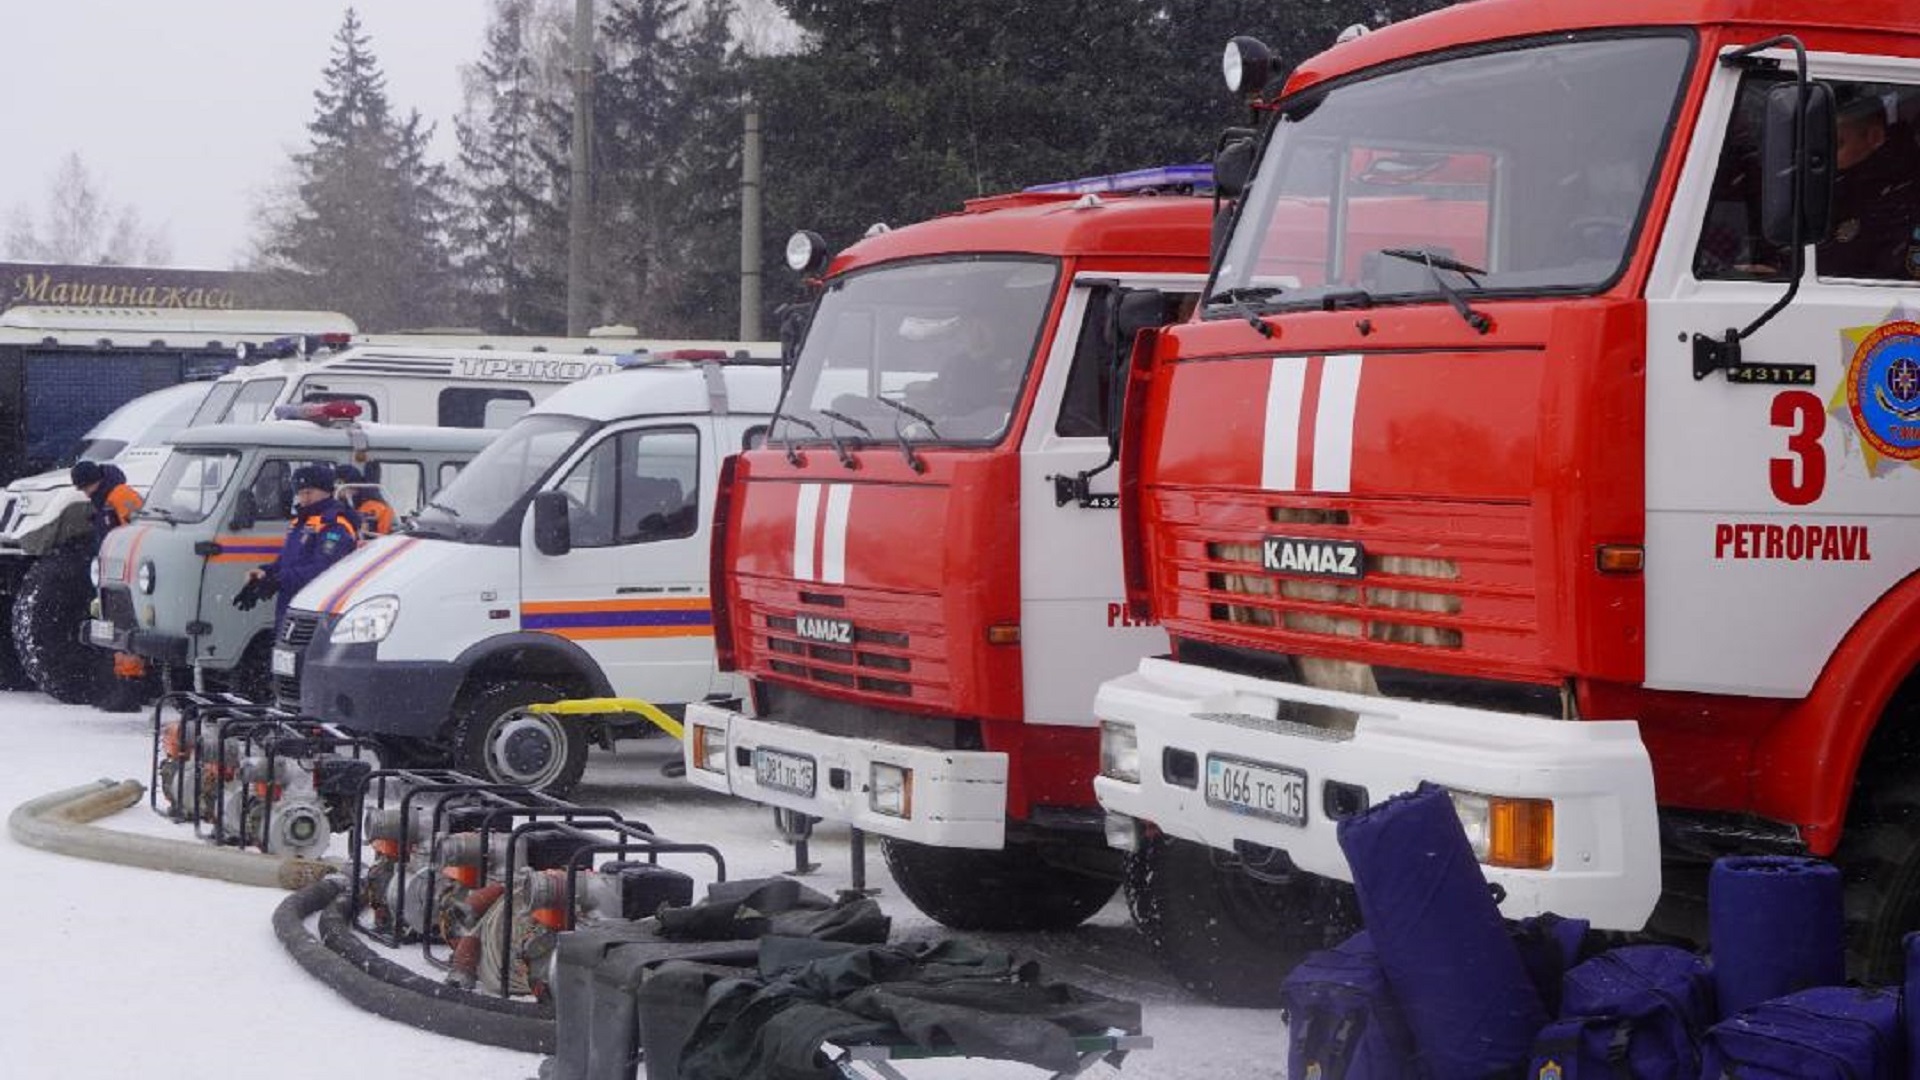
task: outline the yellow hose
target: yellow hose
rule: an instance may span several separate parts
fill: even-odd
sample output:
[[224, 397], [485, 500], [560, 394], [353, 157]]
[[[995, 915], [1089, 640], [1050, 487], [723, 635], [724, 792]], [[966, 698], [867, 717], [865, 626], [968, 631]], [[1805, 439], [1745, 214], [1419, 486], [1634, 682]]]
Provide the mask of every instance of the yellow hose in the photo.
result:
[[530, 713], [553, 715], [583, 715], [628, 714], [638, 715], [677, 740], [684, 740], [684, 726], [653, 704], [637, 698], [587, 698], [528, 705], [525, 710]]

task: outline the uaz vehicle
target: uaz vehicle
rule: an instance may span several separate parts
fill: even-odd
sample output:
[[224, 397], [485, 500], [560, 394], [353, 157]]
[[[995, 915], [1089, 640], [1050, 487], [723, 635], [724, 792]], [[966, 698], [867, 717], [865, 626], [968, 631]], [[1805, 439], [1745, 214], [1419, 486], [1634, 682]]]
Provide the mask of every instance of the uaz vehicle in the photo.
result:
[[722, 495], [715, 556], [722, 663], [752, 678], [753, 711], [703, 703], [688, 710], [687, 777], [698, 785], [881, 835], [892, 878], [921, 910], [954, 928], [1057, 928], [1075, 925], [1107, 903], [1121, 880], [1121, 860], [1106, 848], [1091, 784], [1099, 762], [1091, 699], [1098, 682], [1166, 646], [1158, 628], [1123, 615], [1112, 440], [1120, 375], [1135, 329], [1175, 318], [1196, 297], [1208, 250], [1211, 200], [1149, 191], [1208, 182], [1205, 166], [1165, 169], [972, 201], [962, 212], [870, 236], [833, 259], [798, 355], [792, 384], [768, 445], [740, 456]]
[[[1143, 343], [1124, 436], [1122, 496], [1130, 601], [1167, 627], [1173, 651], [1102, 687], [1103, 774], [1096, 784], [1116, 841], [1142, 850], [1141, 922], [1188, 981], [1220, 993], [1260, 985], [1318, 939], [1310, 920], [1349, 873], [1335, 838], [1340, 818], [1424, 780], [1447, 787], [1509, 917], [1548, 910], [1638, 929], [1663, 889], [1719, 852], [1779, 851], [1835, 857], [1846, 873], [1852, 958], [1858, 974], [1898, 973], [1901, 934], [1920, 923], [1920, 530], [1920, 426], [1914, 242], [1905, 230], [1870, 237], [1909, 254], [1880, 275], [1835, 265], [1864, 228], [1860, 209], [1828, 208], [1838, 100], [1896, 154], [1914, 154], [1912, 119], [1920, 102], [1920, 40], [1905, 7], [1694, 2], [1572, 5], [1489, 0], [1456, 6], [1333, 47], [1287, 80], [1199, 317]], [[1381, 199], [1419, 203], [1395, 231], [1355, 234]]]
[[708, 577], [710, 525], [722, 462], [764, 433], [780, 391], [781, 370], [773, 362], [722, 362], [722, 351], [682, 359], [666, 354], [562, 390], [522, 418], [418, 515], [410, 532], [365, 547], [315, 581], [294, 600], [275, 662], [277, 696], [285, 705], [382, 739], [401, 756], [444, 761], [489, 778], [564, 794], [580, 777], [589, 745], [629, 731], [607, 718], [530, 716], [523, 706], [567, 697], [636, 696], [678, 713], [688, 702], [738, 695], [740, 683], [715, 671]]
[[260, 701], [268, 699], [274, 607], [268, 602], [243, 612], [231, 604], [250, 571], [277, 556], [292, 513], [291, 474], [304, 463], [376, 463], [387, 500], [399, 514], [414, 513], [500, 433], [483, 429], [357, 424], [352, 403], [334, 402], [297, 407], [304, 418], [190, 428], [174, 438], [171, 454], [133, 522], [108, 534], [98, 558], [99, 614], [86, 629], [95, 646], [137, 656], [178, 674], [176, 685], [225, 686]]

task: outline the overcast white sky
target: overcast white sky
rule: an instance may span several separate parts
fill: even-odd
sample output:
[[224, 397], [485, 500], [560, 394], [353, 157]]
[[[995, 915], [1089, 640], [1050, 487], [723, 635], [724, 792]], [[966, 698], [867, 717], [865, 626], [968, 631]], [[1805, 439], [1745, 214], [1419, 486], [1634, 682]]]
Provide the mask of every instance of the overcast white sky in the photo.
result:
[[[304, 145], [316, 87], [347, 3], [338, 0], [0, 0], [0, 221], [24, 202], [38, 221], [52, 178], [66, 153], [78, 151], [103, 194], [116, 205], [133, 205], [148, 225], [164, 227], [178, 267], [229, 269], [244, 252], [258, 195], [276, 177], [286, 154]], [[441, 159], [452, 156], [452, 123], [461, 103], [459, 67], [480, 57], [490, 4], [487, 0], [353, 0], [388, 80], [389, 98], [398, 111], [416, 109], [437, 125]]]

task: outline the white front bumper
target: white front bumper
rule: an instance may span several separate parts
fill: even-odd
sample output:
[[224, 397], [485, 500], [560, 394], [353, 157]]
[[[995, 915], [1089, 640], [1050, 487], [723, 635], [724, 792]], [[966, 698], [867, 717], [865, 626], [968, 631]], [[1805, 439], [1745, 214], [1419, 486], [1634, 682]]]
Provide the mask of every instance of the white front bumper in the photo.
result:
[[[753, 718], [738, 712], [702, 703], [686, 707], [686, 736], [682, 741], [689, 781], [700, 787], [850, 825], [871, 833], [940, 847], [998, 849], [1004, 844], [1008, 762], [1005, 753], [942, 750], [824, 734], [804, 728]], [[757, 747], [809, 757], [815, 762], [815, 793], [808, 796], [762, 787], [752, 757]], [[871, 805], [871, 767], [878, 762], [912, 770], [911, 816], [901, 817], [876, 812]], [[727, 769], [724, 773], [704, 770], [694, 758], [696, 725], [725, 733]]]
[[[1658, 830], [1651, 764], [1634, 721], [1565, 721], [1387, 699], [1281, 683], [1150, 658], [1134, 672], [1103, 684], [1094, 709], [1103, 722], [1134, 725], [1138, 739], [1140, 783], [1101, 776], [1095, 780], [1096, 795], [1108, 811], [1155, 823], [1165, 833], [1230, 852], [1240, 840], [1287, 852], [1295, 864], [1314, 874], [1352, 880], [1331, 819], [1325, 814], [1324, 785], [1331, 781], [1363, 787], [1372, 805], [1426, 780], [1459, 791], [1519, 798], [1551, 799], [1554, 805], [1554, 865], [1542, 871], [1482, 867], [1488, 879], [1504, 888], [1503, 914], [1511, 918], [1551, 911], [1612, 929], [1641, 929], [1652, 910], [1661, 886]], [[1300, 769], [1308, 776], [1306, 824], [1298, 827], [1209, 803], [1200, 782], [1191, 787], [1168, 781], [1164, 764], [1167, 750], [1190, 752], [1203, 769], [1210, 754]], [[1287, 703], [1344, 709], [1359, 715], [1351, 737], [1281, 723]]]

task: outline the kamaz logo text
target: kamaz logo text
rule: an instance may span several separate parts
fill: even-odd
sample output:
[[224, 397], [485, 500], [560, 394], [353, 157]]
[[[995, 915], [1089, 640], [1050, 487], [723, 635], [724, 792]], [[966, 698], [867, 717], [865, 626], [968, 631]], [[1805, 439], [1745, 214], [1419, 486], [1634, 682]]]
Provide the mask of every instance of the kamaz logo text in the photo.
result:
[[1262, 566], [1265, 571], [1353, 579], [1364, 577], [1364, 549], [1357, 543], [1349, 541], [1276, 537], [1269, 537], [1262, 540]]
[[802, 638], [821, 642], [845, 645], [853, 644], [854, 629], [852, 623], [846, 620], [823, 618], [803, 615], [796, 617], [796, 634]]

